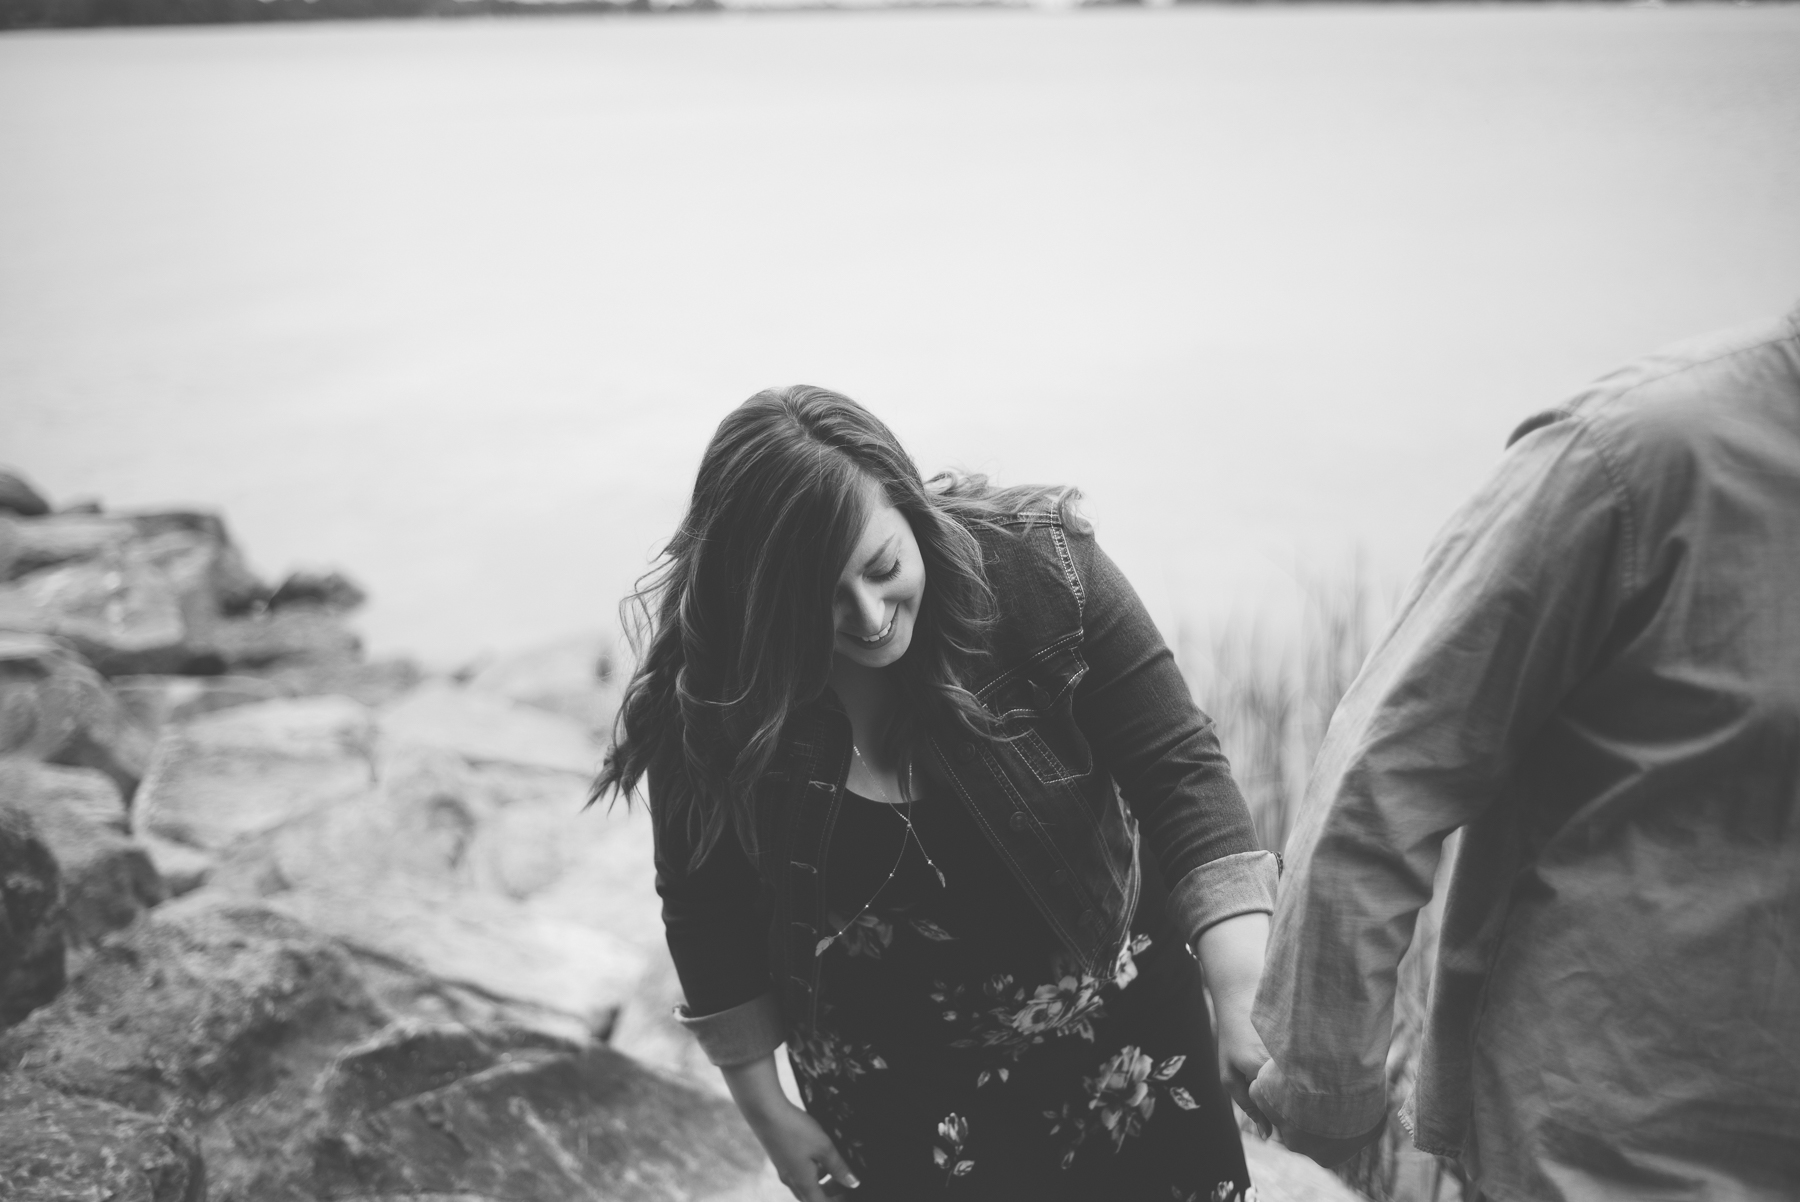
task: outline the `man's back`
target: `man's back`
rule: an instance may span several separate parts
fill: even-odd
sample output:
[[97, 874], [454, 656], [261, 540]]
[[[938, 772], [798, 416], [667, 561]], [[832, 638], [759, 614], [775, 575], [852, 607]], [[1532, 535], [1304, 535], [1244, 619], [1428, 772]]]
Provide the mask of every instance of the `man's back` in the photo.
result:
[[[1323, 1006], [1333, 978], [1376, 975], [1398, 955], [1443, 832], [1467, 822], [1448, 898], [1414, 1117], [1421, 1147], [1464, 1155], [1486, 1192], [1497, 1198], [1795, 1197], [1800, 1187], [1800, 705], [1800, 312], [1760, 331], [1692, 342], [1606, 378], [1565, 407], [1527, 423], [1498, 472], [1442, 535], [1393, 633], [1372, 658], [1334, 722], [1291, 853], [1296, 873], [1281, 906], [1259, 1018], [1277, 1063], [1302, 1093], [1350, 1086], [1365, 1072], [1387, 1012], [1379, 984], [1326, 1028], [1281, 1033]], [[1334, 1039], [1354, 1050], [1355, 1065], [1322, 1066], [1322, 1048]], [[1351, 919], [1317, 917], [1349, 896]]]

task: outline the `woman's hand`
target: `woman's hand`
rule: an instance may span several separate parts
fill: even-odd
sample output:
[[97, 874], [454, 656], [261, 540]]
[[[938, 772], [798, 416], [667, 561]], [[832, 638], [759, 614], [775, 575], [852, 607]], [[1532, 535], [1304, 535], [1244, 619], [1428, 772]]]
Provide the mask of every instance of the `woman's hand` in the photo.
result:
[[1270, 917], [1262, 912], [1235, 916], [1206, 929], [1198, 938], [1196, 948], [1213, 1004], [1220, 1080], [1226, 1092], [1256, 1124], [1266, 1139], [1271, 1121], [1253, 1101], [1249, 1087], [1270, 1056], [1251, 1022], [1251, 1011], [1262, 970]]
[[1221, 1083], [1227, 1093], [1256, 1124], [1264, 1139], [1270, 1135], [1270, 1120], [1252, 1098], [1250, 1088], [1262, 1067], [1271, 1058], [1249, 1018], [1256, 989], [1241, 989], [1232, 995], [1213, 994], [1217, 1026], [1218, 1073]]
[[[827, 1134], [807, 1112], [791, 1103], [782, 1090], [772, 1054], [756, 1061], [722, 1069], [736, 1104], [773, 1163], [783, 1184], [802, 1202], [822, 1202], [860, 1184]], [[828, 1174], [832, 1187], [829, 1193], [822, 1179]]]

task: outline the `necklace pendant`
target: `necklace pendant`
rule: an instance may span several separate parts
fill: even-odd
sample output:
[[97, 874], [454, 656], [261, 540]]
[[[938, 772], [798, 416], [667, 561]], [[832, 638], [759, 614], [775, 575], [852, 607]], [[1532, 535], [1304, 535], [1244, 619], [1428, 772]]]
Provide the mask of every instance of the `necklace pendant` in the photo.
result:
[[943, 871], [934, 864], [932, 866], [941, 888], [947, 890], [947, 880]]
[[815, 947], [815, 958], [822, 956], [827, 949], [835, 940], [838, 936], [834, 935], [820, 940]]

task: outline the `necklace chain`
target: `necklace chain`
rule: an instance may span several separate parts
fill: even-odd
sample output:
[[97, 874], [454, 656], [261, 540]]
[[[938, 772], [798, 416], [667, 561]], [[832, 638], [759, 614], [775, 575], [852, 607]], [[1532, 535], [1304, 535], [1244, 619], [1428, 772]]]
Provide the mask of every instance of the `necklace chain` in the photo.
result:
[[[880, 792], [883, 808], [891, 810], [899, 816], [905, 825], [905, 832], [895, 861], [883, 881], [856, 914], [837, 932], [820, 940], [815, 947], [815, 957], [821, 956], [830, 945], [839, 939], [867, 913], [881, 894], [894, 879], [904, 859], [908, 841], [917, 846], [922, 856], [935, 875], [941, 888], [947, 889], [947, 879], [925, 847], [905, 807], [911, 807], [911, 797], [907, 796], [897, 803], [890, 799], [878, 776], [856, 745], [852, 742], [852, 751]], [[912, 773], [910, 763], [907, 768], [907, 783], [910, 784]], [[909, 794], [911, 789], [903, 788], [903, 794]]]

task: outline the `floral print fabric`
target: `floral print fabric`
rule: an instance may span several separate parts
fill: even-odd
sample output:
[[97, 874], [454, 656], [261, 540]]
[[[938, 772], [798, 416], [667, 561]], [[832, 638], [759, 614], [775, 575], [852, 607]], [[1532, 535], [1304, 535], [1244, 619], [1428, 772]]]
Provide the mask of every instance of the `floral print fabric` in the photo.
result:
[[834, 935], [822, 956], [820, 1022], [789, 1034], [789, 1055], [803, 1099], [862, 1178], [859, 1200], [951, 1198], [1184, 1202], [1252, 1198], [1232, 1111], [1214, 1079], [1212, 1042], [1196, 967], [1176, 938], [1154, 930], [1162, 910], [1160, 884], [1148, 879], [1135, 934], [1103, 976], [1085, 974], [1073, 966], [973, 824], [955, 807], [915, 803], [914, 827], [946, 874], [942, 886], [915, 847], [907, 846], [893, 880], [886, 878], [907, 835], [898, 815], [854, 795], [845, 802], [831, 846], [827, 884]]

